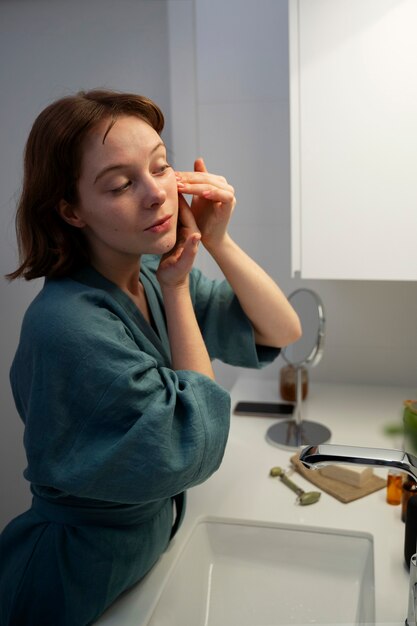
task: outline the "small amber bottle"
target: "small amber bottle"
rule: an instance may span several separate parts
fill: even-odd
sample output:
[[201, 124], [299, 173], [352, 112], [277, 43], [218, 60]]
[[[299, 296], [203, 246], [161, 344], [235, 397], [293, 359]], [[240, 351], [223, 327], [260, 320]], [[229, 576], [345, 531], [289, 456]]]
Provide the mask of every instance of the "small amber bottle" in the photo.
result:
[[406, 519], [407, 508], [408, 502], [411, 496], [417, 495], [417, 482], [411, 476], [407, 476], [407, 477], [403, 482], [402, 489], [402, 493], [401, 506], [402, 504], [401, 518], [404, 523]]
[[[289, 364], [280, 369], [280, 394], [282, 399], [289, 402], [296, 402], [296, 397], [297, 373], [297, 368]], [[301, 367], [302, 395], [302, 400], [306, 399], [308, 392], [308, 372], [305, 367]]]
[[401, 472], [397, 470], [390, 469], [388, 473], [387, 480], [387, 484], [386, 499], [387, 503], [393, 505], [397, 505], [401, 504], [402, 498], [402, 489], [403, 477]]

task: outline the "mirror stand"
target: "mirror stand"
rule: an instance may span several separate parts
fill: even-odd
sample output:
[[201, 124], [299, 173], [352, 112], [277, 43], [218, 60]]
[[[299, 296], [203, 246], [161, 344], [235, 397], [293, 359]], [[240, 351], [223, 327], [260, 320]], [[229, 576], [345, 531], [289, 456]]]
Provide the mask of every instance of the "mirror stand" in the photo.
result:
[[287, 420], [272, 425], [267, 431], [266, 436], [268, 442], [279, 447], [296, 449], [302, 446], [309, 445], [318, 445], [327, 441], [330, 439], [331, 433], [329, 429], [320, 423], [304, 420], [302, 418], [302, 365], [296, 366], [296, 394], [295, 419]]
[[323, 303], [317, 293], [309, 289], [300, 288], [291, 293], [288, 299], [299, 316], [303, 332], [302, 336], [298, 341], [283, 348], [282, 355], [283, 359], [296, 370], [295, 385], [295, 396], [296, 404], [293, 418], [285, 421], [280, 421], [269, 428], [266, 434], [266, 438], [269, 443], [283, 448], [296, 449], [306, 445], [319, 445], [329, 440], [331, 436], [330, 430], [322, 424], [302, 419], [302, 377], [303, 367], [316, 365], [320, 361], [323, 351], [325, 328], [325, 319]]

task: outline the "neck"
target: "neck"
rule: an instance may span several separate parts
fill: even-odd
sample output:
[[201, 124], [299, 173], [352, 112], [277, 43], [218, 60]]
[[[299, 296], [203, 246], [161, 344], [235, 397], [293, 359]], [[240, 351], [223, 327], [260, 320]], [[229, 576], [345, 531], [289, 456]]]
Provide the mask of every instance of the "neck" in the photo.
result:
[[122, 290], [129, 294], [135, 296], [141, 291], [141, 285], [139, 281], [140, 269], [140, 258], [119, 261], [111, 263], [103, 263], [97, 258], [92, 260], [92, 266], [101, 274], [106, 278], [118, 286]]
[[109, 280], [120, 288], [123, 292], [127, 294], [141, 312], [145, 319], [150, 323], [151, 317], [146, 295], [145, 291], [139, 277], [140, 267], [140, 263], [136, 262], [135, 266], [129, 266], [121, 268], [119, 265], [115, 266], [107, 264], [103, 266], [99, 263], [92, 263], [95, 269]]

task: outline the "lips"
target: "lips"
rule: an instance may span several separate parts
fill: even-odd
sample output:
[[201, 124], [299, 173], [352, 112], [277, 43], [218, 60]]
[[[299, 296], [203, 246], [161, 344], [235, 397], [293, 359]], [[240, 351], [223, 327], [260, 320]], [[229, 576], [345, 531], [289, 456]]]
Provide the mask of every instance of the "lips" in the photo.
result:
[[171, 219], [172, 215], [168, 215], [161, 218], [145, 229], [145, 231], [152, 231], [157, 232], [164, 229], [164, 227], [168, 226]]

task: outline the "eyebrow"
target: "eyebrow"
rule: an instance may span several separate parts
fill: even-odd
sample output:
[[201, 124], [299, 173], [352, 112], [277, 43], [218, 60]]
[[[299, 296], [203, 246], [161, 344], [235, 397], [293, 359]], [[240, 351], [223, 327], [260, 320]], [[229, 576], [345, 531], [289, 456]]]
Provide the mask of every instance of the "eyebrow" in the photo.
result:
[[[112, 171], [116, 171], [122, 169], [128, 168], [130, 164], [122, 163], [116, 163], [107, 166], [101, 170], [99, 172], [96, 176], [93, 184], [96, 184], [97, 181], [106, 174]], [[150, 150], [149, 156], [153, 155], [160, 147], [165, 147], [164, 142], [160, 141]]]

